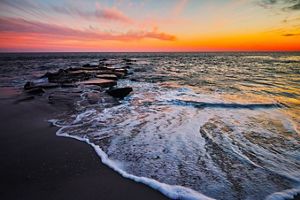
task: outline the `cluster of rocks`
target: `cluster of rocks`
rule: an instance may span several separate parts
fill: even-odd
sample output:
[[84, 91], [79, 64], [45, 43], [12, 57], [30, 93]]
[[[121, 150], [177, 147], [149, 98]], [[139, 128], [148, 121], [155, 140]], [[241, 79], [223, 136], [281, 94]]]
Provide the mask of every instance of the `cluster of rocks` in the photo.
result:
[[27, 82], [24, 86], [24, 96], [18, 100], [21, 101], [35, 99], [35, 97], [40, 96], [46, 97], [49, 103], [54, 104], [63, 103], [72, 106], [75, 102], [81, 98], [86, 89], [91, 89], [98, 92], [92, 92], [85, 94], [89, 103], [99, 103], [99, 101], [103, 102], [105, 99], [109, 99], [108, 96], [116, 100], [118, 99], [122, 99], [132, 91], [132, 87], [118, 88], [117, 85], [117, 81], [126, 77], [129, 73], [130, 65], [135, 61], [128, 59], [124, 59], [123, 62], [125, 63], [124, 67], [115, 67], [112, 65], [105, 63], [106, 60], [100, 60], [98, 65], [93, 65], [87, 64], [80, 67], [73, 68], [61, 69], [55, 72], [48, 72], [39, 78], [39, 79]]

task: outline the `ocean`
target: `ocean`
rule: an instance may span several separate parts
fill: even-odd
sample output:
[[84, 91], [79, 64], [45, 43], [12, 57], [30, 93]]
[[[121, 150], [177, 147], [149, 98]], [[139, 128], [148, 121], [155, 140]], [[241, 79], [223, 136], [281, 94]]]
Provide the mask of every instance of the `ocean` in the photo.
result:
[[300, 52], [281, 53], [259, 52], [248, 53], [244, 52], [226, 53], [40, 53], [0, 54], [0, 85], [1, 97], [12, 91], [20, 92], [26, 81], [38, 78], [47, 72], [70, 67], [78, 67], [84, 64], [98, 64], [100, 59], [106, 59], [105, 63], [122, 68], [124, 58], [133, 59], [127, 78], [118, 81], [118, 87], [130, 86], [134, 91], [116, 106], [107, 106], [105, 102], [94, 105], [81, 104], [85, 97], [78, 101], [73, 113], [63, 113], [56, 119], [49, 119], [49, 121], [60, 128], [56, 135], [75, 138], [86, 142], [93, 147], [104, 163], [125, 177], [146, 184], [171, 198], [184, 199], [270, 199], [286, 199], [293, 194], [300, 193]]

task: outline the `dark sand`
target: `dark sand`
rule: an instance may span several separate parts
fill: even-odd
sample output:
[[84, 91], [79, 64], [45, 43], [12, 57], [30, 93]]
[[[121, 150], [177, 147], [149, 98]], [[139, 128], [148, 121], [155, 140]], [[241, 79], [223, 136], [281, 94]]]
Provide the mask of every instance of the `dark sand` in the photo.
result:
[[0, 131], [0, 145], [1, 149], [0, 154], [1, 159], [0, 172], [0, 200], [17, 199], [44, 200], [51, 199], [55, 200], [64, 199], [103, 199], [107, 200], [114, 199], [168, 199], [160, 193], [146, 186], [124, 178], [106, 166], [101, 163], [100, 159], [91, 147], [85, 143], [68, 138], [59, 137], [55, 135], [56, 127], [52, 127], [47, 121], [57, 110], [49, 105], [35, 100], [31, 101], [14, 104], [6, 100], [0, 99]]

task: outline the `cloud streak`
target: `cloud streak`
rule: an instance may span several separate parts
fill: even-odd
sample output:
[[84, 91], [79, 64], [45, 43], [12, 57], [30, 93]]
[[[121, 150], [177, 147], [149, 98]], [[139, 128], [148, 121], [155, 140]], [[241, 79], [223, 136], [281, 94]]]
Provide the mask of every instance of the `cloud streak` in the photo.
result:
[[113, 21], [129, 24], [135, 23], [133, 22], [135, 21], [131, 19], [122, 12], [119, 10], [115, 8], [96, 8], [96, 10], [92, 11], [88, 11], [80, 10], [74, 7], [68, 6], [70, 7], [66, 7], [52, 6], [53, 11], [54, 11], [61, 14], [76, 16], [80, 16], [81, 17], [88, 20], [104, 20]]
[[1, 33], [5, 33], [9, 32], [13, 33], [30, 34], [37, 34], [49, 36], [53, 37], [69, 39], [78, 40], [102, 40], [125, 41], [130, 41], [146, 39], [154, 39], [166, 41], [172, 41], [177, 40], [175, 36], [164, 32], [160, 32], [156, 29], [149, 31], [138, 30], [136, 31], [129, 31], [124, 33], [102, 32], [96, 32], [89, 30], [82, 30], [74, 29], [53, 24], [44, 23], [26, 20], [22, 19], [9, 18], [5, 18], [1, 17], [0, 20], [0, 36], [1, 38]]

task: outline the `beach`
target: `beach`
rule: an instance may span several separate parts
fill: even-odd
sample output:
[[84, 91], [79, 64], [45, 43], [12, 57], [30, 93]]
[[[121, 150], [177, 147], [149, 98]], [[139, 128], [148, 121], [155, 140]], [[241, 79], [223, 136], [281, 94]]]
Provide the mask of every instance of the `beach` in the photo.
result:
[[1, 174], [1, 184], [0, 199], [4, 200], [13, 199], [56, 199], [132, 199], [168, 199], [160, 193], [146, 186], [124, 178], [120, 175], [101, 163], [100, 159], [92, 147], [82, 142], [72, 139], [59, 137], [54, 134], [58, 129], [47, 122], [57, 112], [56, 108], [39, 101], [22, 102], [17, 104], [11, 99], [0, 100], [0, 106], [1, 110], [0, 115], [0, 128], [1, 164], [0, 168]]

